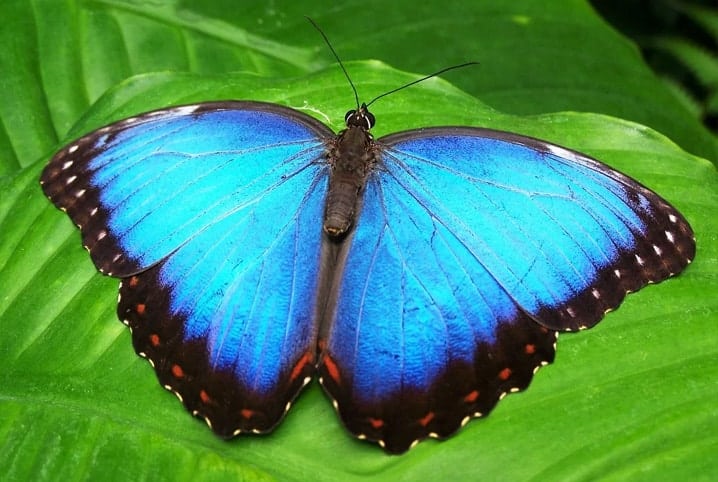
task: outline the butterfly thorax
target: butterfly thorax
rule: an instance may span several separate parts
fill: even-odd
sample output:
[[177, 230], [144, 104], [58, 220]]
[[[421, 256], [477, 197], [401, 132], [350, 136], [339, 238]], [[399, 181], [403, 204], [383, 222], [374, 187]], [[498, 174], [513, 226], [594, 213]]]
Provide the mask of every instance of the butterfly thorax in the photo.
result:
[[372, 148], [372, 139], [367, 129], [362, 126], [351, 125], [342, 132], [328, 150], [328, 161], [331, 168], [329, 180], [329, 188], [325, 203], [324, 230], [329, 236], [337, 238], [346, 234], [352, 226], [357, 215], [361, 200], [361, 194], [375, 157]]

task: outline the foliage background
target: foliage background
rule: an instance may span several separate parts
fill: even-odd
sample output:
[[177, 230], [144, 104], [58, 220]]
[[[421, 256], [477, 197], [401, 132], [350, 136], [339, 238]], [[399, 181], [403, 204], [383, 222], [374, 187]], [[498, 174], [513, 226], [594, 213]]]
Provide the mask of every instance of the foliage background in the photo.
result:
[[671, 91], [696, 118], [701, 120], [714, 134], [718, 133], [718, 44], [718, 6], [714, 0], [591, 0], [592, 5], [608, 20], [637, 43], [647, 63], [656, 72], [666, 88]]
[[[371, 476], [379, 480], [418, 480], [448, 478], [504, 480], [529, 479], [716, 479], [718, 442], [717, 232], [716, 140], [688, 107], [649, 70], [635, 46], [606, 24], [584, 0], [443, 2], [277, 2], [244, 7], [231, 0], [141, 2], [102, 0], [17, 0], [0, 4], [0, 124], [0, 472], [6, 480], [106, 479], [207, 480], [233, 478], [251, 480], [350, 480]], [[402, 457], [387, 457], [377, 448], [348, 437], [316, 383], [306, 390], [280, 428], [268, 437], [244, 437], [229, 443], [218, 440], [157, 384], [151, 369], [132, 352], [129, 333], [115, 318], [116, 281], [97, 275], [69, 220], [44, 200], [36, 179], [53, 152], [73, 138], [110, 121], [154, 108], [195, 101], [231, 98], [273, 101], [304, 110], [338, 129], [353, 99], [342, 74], [304, 15], [310, 15], [321, 25], [348, 66], [362, 97], [367, 99], [440, 67], [475, 59], [481, 64], [422, 84], [376, 103], [377, 135], [425, 125], [475, 125], [503, 129], [543, 138], [590, 154], [634, 176], [675, 204], [692, 223], [698, 240], [699, 256], [684, 275], [629, 296], [624, 306], [591, 331], [560, 338], [556, 363], [540, 371], [528, 392], [507, 397], [487, 419], [473, 422], [447, 442], [426, 441]]]

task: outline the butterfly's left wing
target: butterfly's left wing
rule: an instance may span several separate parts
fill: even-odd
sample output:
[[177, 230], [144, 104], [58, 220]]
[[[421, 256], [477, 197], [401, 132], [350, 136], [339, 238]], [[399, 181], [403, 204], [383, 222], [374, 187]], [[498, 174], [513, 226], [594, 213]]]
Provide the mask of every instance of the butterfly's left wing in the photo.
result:
[[45, 168], [41, 181], [45, 194], [77, 224], [93, 261], [100, 271], [123, 279], [117, 315], [130, 327], [136, 352], [151, 362], [162, 385], [175, 393], [192, 413], [205, 419], [216, 433], [227, 438], [241, 431], [264, 432], [274, 428], [314, 371], [316, 328], [314, 321], [314, 293], [318, 277], [321, 224], [326, 186], [325, 142], [335, 136], [326, 126], [300, 112], [272, 104], [253, 102], [219, 102], [177, 107], [148, 113], [104, 127], [66, 146]]
[[462, 128], [409, 131], [379, 140], [383, 160], [366, 185], [362, 212], [346, 255], [343, 279], [338, 285], [336, 311], [329, 316], [319, 369], [321, 383], [332, 397], [346, 426], [360, 437], [380, 442], [389, 452], [402, 452], [426, 436], [447, 437], [473, 416], [486, 415], [504, 394], [527, 387], [536, 368], [553, 360], [556, 331], [591, 327], [622, 301], [626, 293], [681, 271], [694, 255], [695, 246], [690, 227], [683, 217], [659, 196], [607, 166], [572, 151], [524, 137], [482, 129]]

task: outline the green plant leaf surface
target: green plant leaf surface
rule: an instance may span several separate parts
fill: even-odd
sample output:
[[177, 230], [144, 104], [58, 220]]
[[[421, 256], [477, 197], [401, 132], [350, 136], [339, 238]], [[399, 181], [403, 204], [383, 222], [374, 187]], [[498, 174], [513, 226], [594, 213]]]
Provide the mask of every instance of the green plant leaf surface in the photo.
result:
[[[425, 441], [404, 456], [390, 458], [375, 446], [355, 440], [344, 431], [328, 400], [314, 382], [306, 389], [280, 427], [269, 436], [244, 436], [227, 443], [218, 439], [158, 384], [151, 368], [133, 353], [129, 332], [115, 317], [117, 281], [97, 274], [72, 223], [44, 198], [36, 180], [53, 151], [73, 138], [112, 121], [155, 108], [199, 101], [233, 98], [271, 101], [299, 109], [339, 130], [351, 100], [343, 74], [335, 66], [319, 69], [308, 45], [291, 37], [284, 40], [304, 59], [291, 64], [278, 52], [277, 40], [269, 34], [261, 49], [240, 43], [235, 35], [240, 23], [229, 13], [218, 25], [197, 26], [209, 13], [181, 13], [172, 5], [143, 14], [137, 3], [79, 2], [7, 2], [0, 9], [22, 20], [0, 31], [1, 40], [16, 39], [0, 55], [2, 71], [0, 161], [0, 247], [0, 472], [5, 480], [355, 480], [369, 476], [379, 480], [472, 480], [573, 479], [713, 480], [718, 474], [713, 458], [718, 448], [718, 336], [716, 332], [718, 317], [718, 175], [713, 164], [686, 153], [664, 135], [641, 125], [603, 115], [567, 112], [517, 116], [497, 110], [438, 78], [381, 100], [373, 110], [378, 119], [375, 136], [427, 125], [472, 125], [502, 129], [542, 138], [589, 154], [630, 175], [661, 194], [686, 215], [697, 234], [698, 258], [681, 276], [629, 295], [623, 306], [591, 331], [560, 336], [556, 362], [538, 372], [529, 391], [506, 397], [486, 419], [473, 421], [447, 442]], [[360, 92], [373, 95], [418, 78], [374, 60], [347, 62]], [[154, 69], [146, 51], [157, 42], [166, 47], [165, 63]], [[243, 73], [227, 73], [223, 66], [230, 61], [242, 62]], [[88, 43], [90, 25], [99, 33]], [[217, 66], [206, 57], [217, 51]], [[43, 28], [58, 36], [52, 43]], [[349, 30], [356, 20], [343, 20]], [[299, 19], [293, 28], [306, 28]]]

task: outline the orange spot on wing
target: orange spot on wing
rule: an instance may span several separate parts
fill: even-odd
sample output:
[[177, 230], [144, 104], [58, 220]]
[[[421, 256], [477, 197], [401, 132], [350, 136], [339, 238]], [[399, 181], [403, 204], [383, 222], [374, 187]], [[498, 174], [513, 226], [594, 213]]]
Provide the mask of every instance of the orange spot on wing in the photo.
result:
[[250, 409], [246, 409], [246, 408], [240, 411], [241, 416], [246, 419], [250, 419], [255, 413], [255, 411]]
[[199, 394], [201, 401], [205, 404], [209, 404], [212, 400], [210, 396], [208, 395], [206, 391], [202, 389]]
[[498, 377], [502, 380], [504, 381], [509, 379], [509, 378], [512, 374], [512, 370], [509, 368], [505, 368], [499, 372]]
[[418, 420], [418, 421], [422, 426], [426, 427], [433, 419], [435, 415], [434, 412], [428, 412], [424, 417]]
[[384, 420], [371, 417], [368, 420], [373, 429], [380, 429], [384, 424]]
[[159, 346], [161, 341], [159, 335], [155, 334], [151, 334], [149, 338], [151, 345], [155, 347]]
[[290, 381], [293, 381], [298, 378], [301, 374], [303, 370], [306, 365], [313, 362], [314, 355], [310, 352], [306, 352], [300, 359], [294, 367], [290, 375]]
[[340, 371], [336, 364], [330, 356], [326, 355], [323, 361], [324, 365], [326, 368], [329, 375], [334, 381], [335, 383], [339, 384], [340, 380]]
[[129, 286], [131, 287], [135, 287], [138, 285], [139, 281], [138, 277], [136, 276], [132, 276], [129, 281]]
[[146, 309], [146, 305], [141, 303], [136, 305], [136, 310], [137, 314], [142, 315], [144, 314]]
[[184, 372], [180, 365], [176, 364], [174, 364], [171, 369], [172, 374], [177, 378], [183, 378], [184, 376]]
[[476, 389], [468, 394], [464, 397], [464, 402], [468, 403], [472, 403], [476, 401], [479, 397], [479, 393]]
[[529, 355], [531, 355], [535, 353], [536, 349], [535, 345], [533, 344], [527, 344], [525, 347], [525, 353]]

